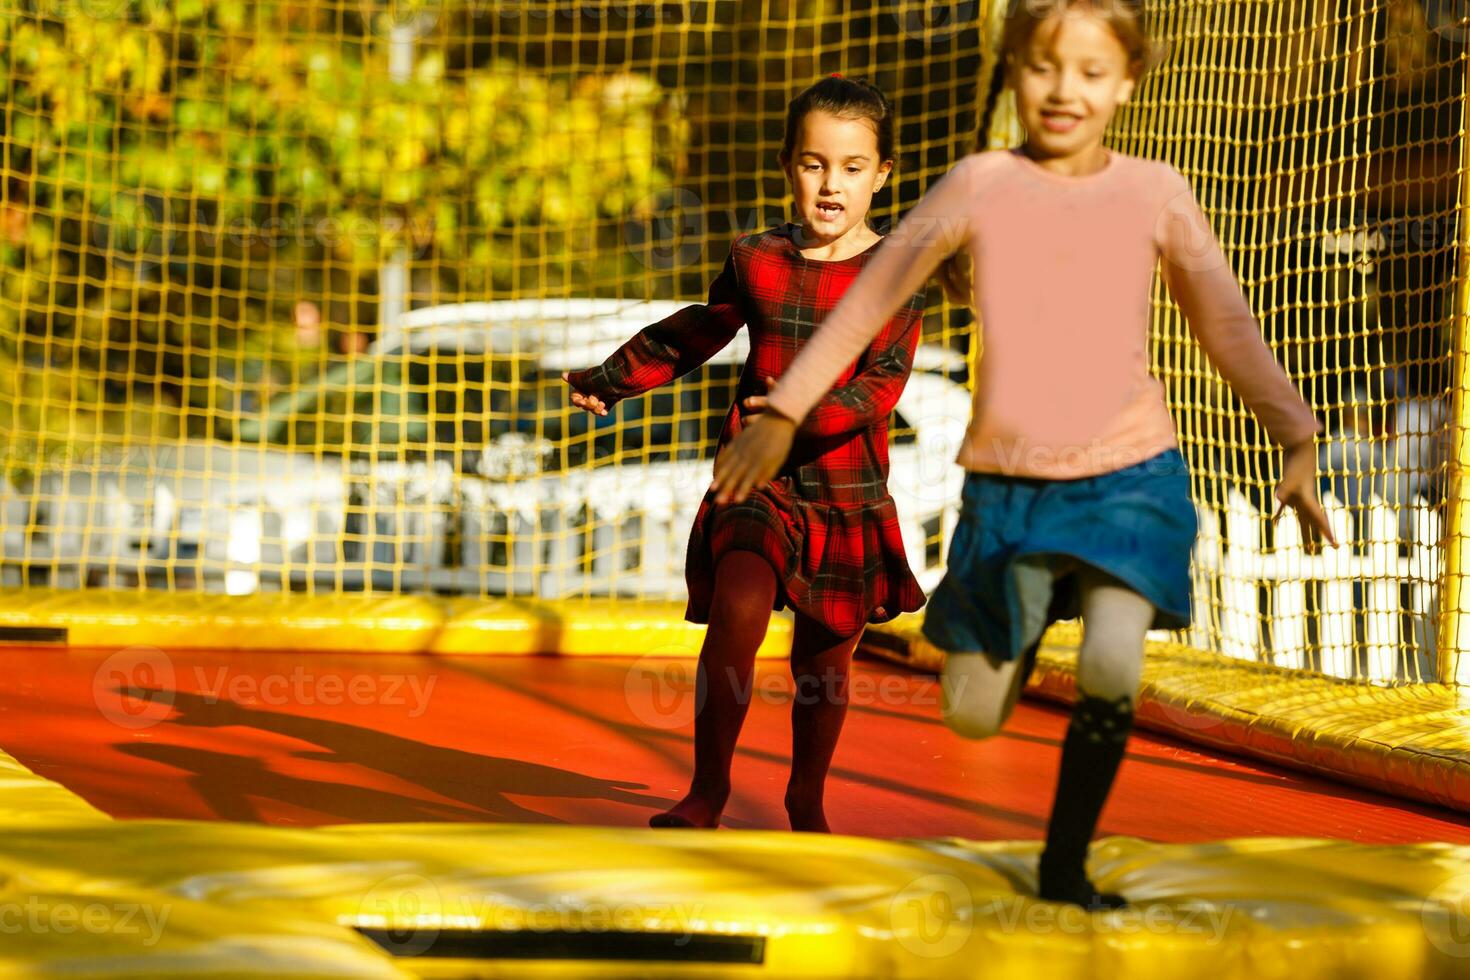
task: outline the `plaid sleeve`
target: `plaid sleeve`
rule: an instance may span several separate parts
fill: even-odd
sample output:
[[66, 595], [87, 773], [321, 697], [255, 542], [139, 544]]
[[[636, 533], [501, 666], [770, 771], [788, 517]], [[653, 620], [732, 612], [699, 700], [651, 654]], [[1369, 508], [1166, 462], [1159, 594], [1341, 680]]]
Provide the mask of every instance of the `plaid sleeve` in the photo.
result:
[[895, 407], [909, 376], [922, 325], [923, 307], [921, 302], [911, 302], [890, 319], [860, 360], [858, 372], [846, 383], [832, 389], [820, 399], [798, 427], [798, 434], [809, 437], [831, 437], [859, 431], [886, 417]]
[[707, 304], [689, 306], [642, 330], [599, 366], [569, 374], [568, 383], [578, 391], [598, 396], [609, 406], [622, 399], [636, 396], [670, 382], [702, 365], [727, 345], [746, 322], [733, 249], [721, 272], [710, 286]]

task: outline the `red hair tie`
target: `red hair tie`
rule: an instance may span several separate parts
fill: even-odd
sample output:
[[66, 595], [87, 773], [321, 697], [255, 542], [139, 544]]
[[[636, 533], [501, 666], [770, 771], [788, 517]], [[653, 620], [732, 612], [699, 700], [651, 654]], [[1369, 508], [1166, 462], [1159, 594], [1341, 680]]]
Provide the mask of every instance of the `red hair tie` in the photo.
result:
[[843, 78], [844, 76], [839, 72], [834, 72], [830, 77], [837, 78]]

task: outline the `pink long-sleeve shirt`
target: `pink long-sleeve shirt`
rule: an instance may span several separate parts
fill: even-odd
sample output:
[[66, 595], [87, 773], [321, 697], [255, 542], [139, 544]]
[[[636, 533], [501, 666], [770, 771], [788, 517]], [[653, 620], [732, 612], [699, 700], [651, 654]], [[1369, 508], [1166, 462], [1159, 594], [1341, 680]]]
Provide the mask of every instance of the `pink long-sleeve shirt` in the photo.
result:
[[1053, 173], [1013, 149], [973, 154], [956, 165], [910, 212], [838, 303], [768, 396], [775, 410], [800, 421], [908, 297], [920, 289], [945, 257], [966, 246], [973, 261], [974, 302], [983, 331], [971, 420], [957, 461], [968, 470], [1047, 479], [1073, 479], [1124, 469], [1178, 445], [1162, 384], [1148, 372], [1151, 277], [1160, 266], [1166, 283], [1204, 351], [1277, 443], [1291, 446], [1318, 433], [1320, 425], [1262, 339], [1260, 328], [1184, 176], [1165, 163], [1110, 152], [1104, 169], [1080, 178]]

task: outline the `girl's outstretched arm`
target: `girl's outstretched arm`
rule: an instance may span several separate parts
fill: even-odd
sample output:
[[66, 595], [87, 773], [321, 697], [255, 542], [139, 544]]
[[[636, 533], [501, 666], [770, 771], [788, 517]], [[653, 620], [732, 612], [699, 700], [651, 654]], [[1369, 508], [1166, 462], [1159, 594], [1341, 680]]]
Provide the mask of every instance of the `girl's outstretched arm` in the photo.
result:
[[732, 249], [722, 271], [710, 286], [707, 304], [688, 306], [639, 332], [598, 367], [563, 374], [563, 379], [572, 387], [571, 402], [578, 407], [603, 415], [619, 400], [635, 396], [668, 383], [702, 365], [727, 345], [746, 322]]
[[961, 161], [922, 199], [881, 246], [788, 369], [768, 399], [769, 409], [738, 435], [717, 460], [714, 485], [720, 502], [744, 500], [752, 489], [769, 481], [784, 463], [800, 423], [829, 390], [837, 378], [857, 359], [905, 302], [923, 287], [943, 260], [969, 242], [975, 156]]
[[[799, 435], [812, 438], [837, 437], [860, 431], [887, 417], [897, 404], [911, 371], [922, 325], [923, 311], [921, 306], [914, 304], [903, 308], [885, 327], [864, 354], [855, 374], [848, 382], [824, 394], [796, 430]], [[763, 412], [769, 408], [769, 396], [750, 396], [743, 401], [744, 407], [751, 413]]]
[[1202, 349], [1286, 454], [1276, 498], [1283, 507], [1293, 507], [1302, 526], [1303, 538], [1314, 550], [1320, 539], [1338, 545], [1318, 496], [1314, 438], [1322, 427], [1262, 338], [1260, 327], [1185, 177], [1169, 167], [1169, 195], [1158, 224], [1158, 243], [1162, 257], [1162, 275]]

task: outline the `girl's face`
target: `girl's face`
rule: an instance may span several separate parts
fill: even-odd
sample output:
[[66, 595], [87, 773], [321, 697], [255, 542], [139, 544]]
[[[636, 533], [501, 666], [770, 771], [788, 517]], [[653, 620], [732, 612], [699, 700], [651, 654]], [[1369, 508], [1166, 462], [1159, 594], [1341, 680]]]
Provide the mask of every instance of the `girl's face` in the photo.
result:
[[1019, 117], [1027, 132], [1027, 147], [1037, 159], [1082, 158], [1101, 147], [1105, 129], [1117, 108], [1131, 96], [1135, 83], [1127, 50], [1106, 22], [1085, 9], [1074, 8], [1050, 17], [1036, 29], [1027, 48], [1017, 53], [1010, 68]]
[[880, 160], [875, 124], [866, 119], [840, 117], [824, 112], [812, 111], [802, 120], [786, 171], [795, 201], [796, 213], [806, 232], [819, 242], [834, 241], [863, 225], [874, 195], [883, 185], [892, 168], [892, 160]]

